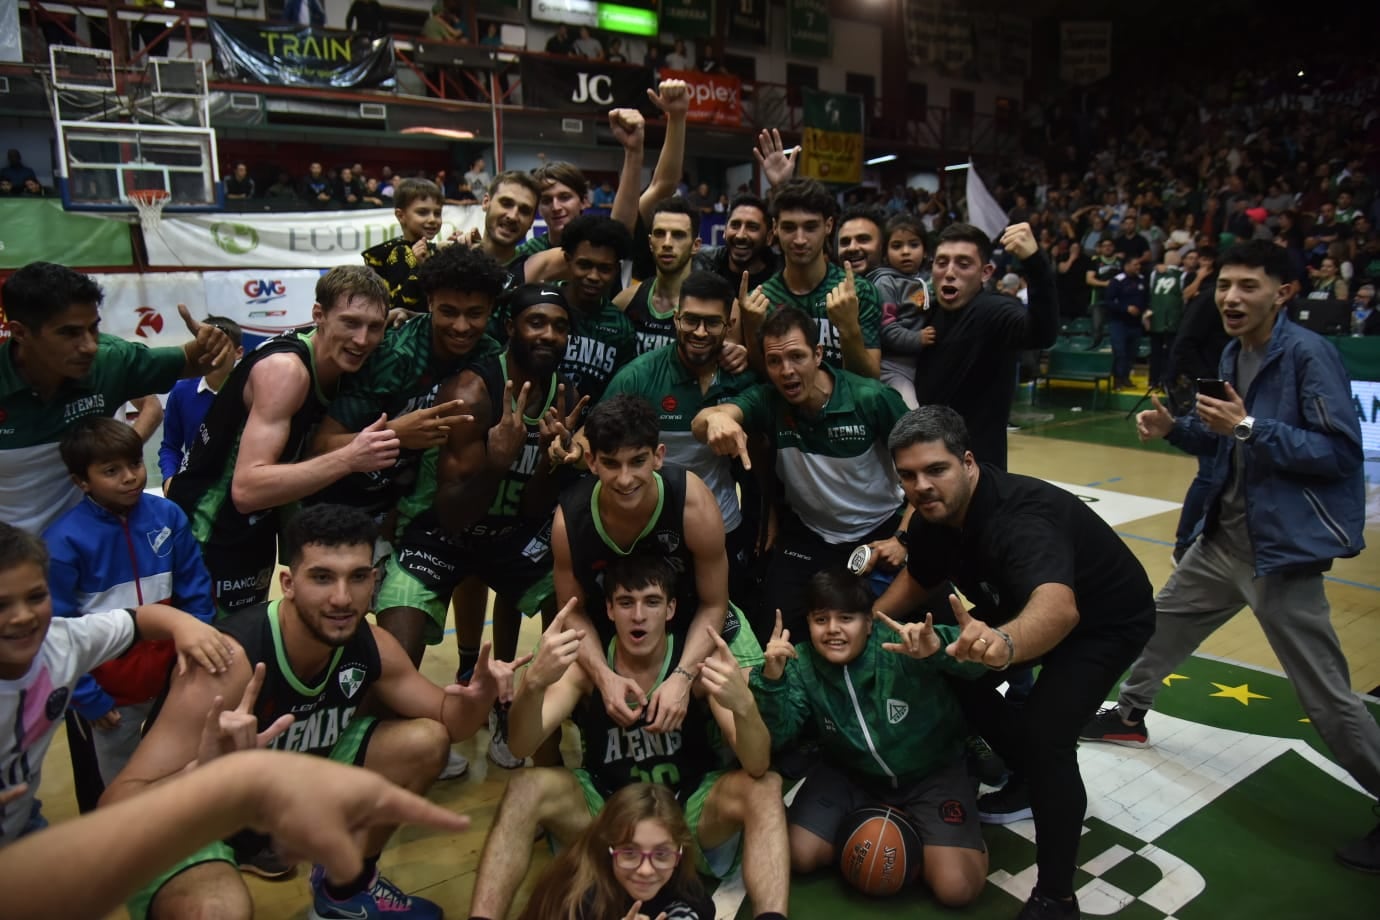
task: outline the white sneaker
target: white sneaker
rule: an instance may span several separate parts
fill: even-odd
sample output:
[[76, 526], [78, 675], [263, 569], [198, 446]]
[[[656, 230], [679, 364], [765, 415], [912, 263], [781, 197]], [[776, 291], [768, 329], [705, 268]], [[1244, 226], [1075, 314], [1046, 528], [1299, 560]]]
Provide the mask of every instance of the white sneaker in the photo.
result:
[[468, 772], [469, 764], [466, 758], [452, 748], [449, 753], [448, 761], [445, 767], [438, 776], [439, 781], [462, 777]]
[[506, 738], [507, 726], [507, 710], [496, 703], [488, 715], [488, 725], [491, 735], [487, 756], [496, 765], [505, 769], [516, 769], [524, 765], [525, 760], [515, 757], [509, 749]]

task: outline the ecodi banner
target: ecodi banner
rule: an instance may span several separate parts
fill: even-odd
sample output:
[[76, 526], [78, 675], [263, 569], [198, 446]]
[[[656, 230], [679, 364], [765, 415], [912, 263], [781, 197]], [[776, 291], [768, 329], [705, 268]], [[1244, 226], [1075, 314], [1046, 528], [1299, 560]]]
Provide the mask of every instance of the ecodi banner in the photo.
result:
[[270, 25], [253, 21], [210, 18], [208, 24], [216, 62], [227, 76], [266, 84], [339, 88], [393, 88], [395, 72], [394, 53], [391, 37], [370, 38], [360, 33], [339, 32], [296, 25]]
[[[359, 264], [362, 250], [401, 235], [392, 209], [256, 213], [165, 214], [154, 233], [144, 234], [150, 267], [328, 268], [340, 264]], [[457, 230], [466, 235], [471, 229], [483, 230], [483, 213], [479, 205], [445, 205], [440, 239], [445, 239]]]

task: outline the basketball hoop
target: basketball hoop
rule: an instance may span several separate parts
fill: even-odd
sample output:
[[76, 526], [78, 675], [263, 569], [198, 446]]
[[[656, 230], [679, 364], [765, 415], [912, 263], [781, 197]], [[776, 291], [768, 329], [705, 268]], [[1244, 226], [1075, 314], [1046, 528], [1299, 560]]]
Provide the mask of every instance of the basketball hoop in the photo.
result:
[[146, 234], [156, 233], [161, 217], [161, 213], [170, 200], [170, 193], [160, 189], [131, 190], [127, 199], [137, 210], [142, 231]]

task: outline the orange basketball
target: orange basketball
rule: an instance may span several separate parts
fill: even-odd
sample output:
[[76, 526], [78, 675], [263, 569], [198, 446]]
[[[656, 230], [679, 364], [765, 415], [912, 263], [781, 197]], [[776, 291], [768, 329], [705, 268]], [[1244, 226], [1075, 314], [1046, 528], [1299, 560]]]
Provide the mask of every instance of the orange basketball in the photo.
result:
[[916, 828], [902, 811], [886, 806], [868, 806], [853, 812], [841, 822], [837, 843], [840, 869], [847, 881], [861, 892], [873, 896], [893, 896], [918, 875], [922, 864], [921, 840]]

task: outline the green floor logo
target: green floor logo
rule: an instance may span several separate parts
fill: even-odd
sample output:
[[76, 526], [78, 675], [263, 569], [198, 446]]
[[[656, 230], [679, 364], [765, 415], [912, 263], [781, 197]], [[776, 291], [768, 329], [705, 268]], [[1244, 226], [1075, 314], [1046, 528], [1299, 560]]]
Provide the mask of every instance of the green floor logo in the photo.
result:
[[259, 245], [259, 235], [253, 227], [244, 224], [219, 222], [211, 225], [210, 231], [217, 245], [224, 251], [233, 255], [243, 255], [252, 251]]

